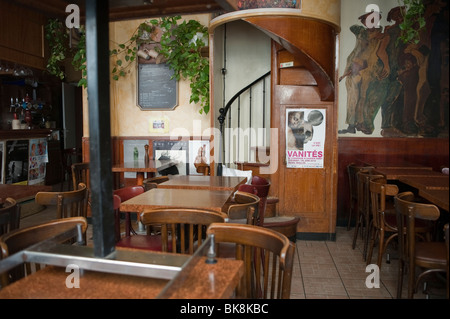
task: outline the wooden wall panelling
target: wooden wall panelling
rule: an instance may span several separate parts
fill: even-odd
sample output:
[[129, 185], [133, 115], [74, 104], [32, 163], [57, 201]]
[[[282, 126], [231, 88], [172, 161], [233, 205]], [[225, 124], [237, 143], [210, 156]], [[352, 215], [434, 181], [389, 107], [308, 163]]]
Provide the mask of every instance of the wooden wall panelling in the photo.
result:
[[41, 14], [13, 4], [5, 1], [0, 1], [0, 59], [2, 59], [43, 70], [45, 67], [44, 44], [44, 28], [46, 21], [45, 17]]

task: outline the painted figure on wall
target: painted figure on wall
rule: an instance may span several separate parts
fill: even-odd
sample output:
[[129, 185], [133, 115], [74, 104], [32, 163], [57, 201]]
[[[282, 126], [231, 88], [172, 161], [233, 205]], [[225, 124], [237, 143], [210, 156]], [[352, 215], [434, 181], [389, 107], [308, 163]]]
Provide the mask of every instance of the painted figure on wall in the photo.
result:
[[405, 9], [399, 6], [388, 11], [387, 20], [391, 24], [382, 29], [367, 24], [368, 17], [375, 12], [366, 13], [358, 18], [363, 25], [352, 25], [349, 30], [356, 36], [355, 48], [348, 57], [345, 70], [339, 81], [346, 78], [347, 100], [347, 115], [346, 120], [347, 128], [339, 130], [339, 134], [355, 133], [359, 131], [370, 136], [374, 131], [374, 119], [381, 109], [381, 135], [387, 137], [423, 136], [425, 137], [448, 136], [448, 3], [438, 0], [427, 0], [425, 14], [426, 26], [421, 33], [419, 43], [405, 44], [398, 39]]

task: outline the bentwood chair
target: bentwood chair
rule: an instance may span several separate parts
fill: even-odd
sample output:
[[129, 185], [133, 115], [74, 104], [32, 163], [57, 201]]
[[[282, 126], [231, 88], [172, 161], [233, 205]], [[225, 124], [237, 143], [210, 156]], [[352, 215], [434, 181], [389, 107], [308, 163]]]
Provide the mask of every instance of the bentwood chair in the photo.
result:
[[193, 254], [196, 249], [201, 245], [206, 233], [206, 228], [213, 223], [224, 223], [228, 221], [228, 217], [225, 213], [201, 209], [173, 208], [175, 209], [161, 209], [145, 210], [141, 215], [141, 220], [144, 225], [149, 226], [155, 224], [161, 225], [161, 234], [152, 236], [160, 236], [162, 252], [167, 252], [187, 254]]
[[20, 220], [20, 207], [17, 203], [13, 198], [6, 198], [2, 207], [0, 203], [0, 235], [7, 233], [15, 229], [19, 228]]
[[250, 193], [237, 191], [234, 195], [234, 199], [233, 203], [228, 208], [227, 213], [231, 223], [235, 223], [250, 224], [255, 225], [258, 219], [258, 215], [260, 198], [256, 195]]
[[296, 231], [300, 218], [296, 216], [280, 216], [266, 217], [265, 214], [270, 186], [270, 181], [263, 177], [256, 175], [252, 177], [251, 185], [244, 184], [239, 187], [239, 190], [245, 191], [252, 192], [257, 195], [260, 199], [259, 212], [259, 220], [256, 224], [282, 233], [295, 243], [296, 239]]
[[[67, 177], [67, 181], [69, 181], [68, 187], [71, 188], [70, 183], [72, 179], [72, 171], [71, 167], [73, 163], [81, 162], [82, 152], [81, 148], [78, 148], [74, 147], [76, 148], [71, 148], [63, 149], [61, 152], [61, 164], [62, 176], [61, 187], [60, 191], [63, 191], [64, 181], [66, 181], [66, 175]], [[77, 189], [75, 184], [73, 189]]]
[[[353, 237], [352, 249], [355, 249], [358, 236], [359, 232], [364, 243], [363, 258], [366, 259], [366, 250], [369, 236], [370, 213], [370, 203], [369, 180], [371, 179], [372, 171], [371, 169], [360, 169], [356, 174], [356, 178], [357, 198], [356, 221]], [[380, 174], [379, 177], [383, 177]]]
[[[370, 199], [370, 207], [372, 215], [372, 219], [370, 223], [371, 227], [369, 233], [371, 236], [367, 261], [367, 265], [371, 263], [374, 247], [377, 241], [378, 243], [378, 249], [377, 266], [381, 269], [383, 255], [385, 254], [388, 244], [398, 235], [395, 209], [392, 205], [388, 205], [391, 200], [393, 204], [393, 199], [398, 193], [398, 189], [397, 185], [387, 183], [386, 179], [382, 176], [379, 176], [369, 181]], [[389, 237], [385, 239], [387, 233]]]
[[[138, 185], [132, 185], [134, 186], [129, 186], [117, 189], [113, 191], [113, 195], [115, 195], [119, 197], [120, 198], [120, 202], [123, 202], [136, 196], [141, 194], [145, 192], [144, 186]], [[129, 238], [132, 232], [135, 236], [136, 234], [135, 230], [132, 227], [131, 222], [131, 218], [130, 213], [133, 213], [131, 212], [124, 212], [125, 218], [125, 236]], [[119, 220], [119, 224], [120, 222], [120, 215], [118, 212]]]
[[58, 192], [38, 192], [35, 197], [36, 203], [41, 205], [48, 206], [56, 206], [56, 218], [62, 218], [82, 216], [83, 217], [87, 217], [88, 195], [88, 191], [86, 186], [83, 182], [78, 185], [78, 189], [72, 191]]
[[77, 189], [79, 184], [82, 183], [86, 185], [88, 192], [88, 208], [87, 206], [88, 211], [87, 214], [89, 217], [91, 209], [90, 181], [89, 166], [89, 162], [84, 162], [82, 163], [76, 163], [72, 164], [71, 168], [72, 170], [72, 174], [73, 190]]
[[295, 245], [285, 235], [273, 230], [253, 225], [229, 223], [213, 223], [208, 227], [207, 234], [214, 234], [214, 238], [217, 245], [217, 256], [221, 258], [221, 244], [226, 243], [235, 245], [235, 259], [244, 261], [244, 274], [236, 291], [236, 298], [269, 299], [290, 299], [291, 283]]
[[[436, 221], [440, 216], [439, 208], [435, 205], [415, 202], [415, 198], [413, 192], [405, 192], [398, 194], [395, 198], [395, 204], [397, 215], [397, 222], [399, 230], [403, 230], [399, 236], [399, 246], [400, 254], [397, 291], [397, 298], [401, 298], [403, 281], [403, 276], [406, 266], [408, 279], [408, 298], [412, 299], [417, 291], [419, 284], [424, 280], [426, 276], [432, 273], [441, 272], [446, 274], [447, 284], [447, 298], [449, 293], [448, 257], [449, 251], [448, 243], [443, 242], [429, 241], [423, 241], [418, 239], [416, 226], [418, 220], [431, 221]], [[420, 273], [416, 277], [416, 270], [420, 269]], [[446, 234], [448, 239], [448, 231], [446, 228]]]
[[84, 162], [82, 163], [76, 163], [71, 165], [72, 175], [73, 189], [77, 189], [79, 183], [84, 183], [89, 190], [90, 185], [89, 166], [89, 162]]
[[[17, 229], [0, 236], [0, 259], [3, 259], [42, 241], [46, 240], [80, 225], [84, 244], [86, 243], [86, 232], [88, 225], [87, 221], [85, 217], [73, 217], [69, 218], [63, 218], [24, 228]], [[13, 282], [40, 269], [41, 265], [39, 264], [25, 263], [9, 271], [8, 274], [3, 274], [2, 279], [2, 286]], [[73, 244], [78, 235], [74, 235], [73, 239], [63, 243]]]
[[[356, 211], [358, 203], [357, 180], [357, 173], [363, 169], [372, 171], [373, 167], [367, 166], [361, 166], [354, 163], [350, 163], [347, 167], [347, 172], [349, 183], [349, 208], [348, 219], [347, 230], [350, 230], [351, 221], [354, 212], [357, 217], [357, 213]], [[355, 220], [358, 222], [358, 219]]]

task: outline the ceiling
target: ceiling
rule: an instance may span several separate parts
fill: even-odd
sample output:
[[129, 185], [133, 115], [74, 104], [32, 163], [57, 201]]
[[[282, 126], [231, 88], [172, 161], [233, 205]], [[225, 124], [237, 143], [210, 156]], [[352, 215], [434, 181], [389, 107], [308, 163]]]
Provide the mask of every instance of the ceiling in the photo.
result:
[[[202, 13], [223, 13], [237, 10], [237, 0], [109, 0], [109, 20], [114, 21], [146, 18], [173, 15], [197, 14]], [[80, 14], [83, 19], [85, 0], [14, 0], [15, 5], [22, 5], [39, 12], [50, 18], [63, 18], [69, 15], [65, 11], [67, 4], [77, 4], [80, 8]]]

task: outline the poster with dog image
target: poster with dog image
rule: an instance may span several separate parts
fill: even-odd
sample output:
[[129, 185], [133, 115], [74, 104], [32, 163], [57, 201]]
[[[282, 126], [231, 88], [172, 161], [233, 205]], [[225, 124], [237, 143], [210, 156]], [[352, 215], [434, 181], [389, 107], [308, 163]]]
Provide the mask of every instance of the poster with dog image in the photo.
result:
[[326, 109], [286, 109], [286, 162], [288, 168], [323, 168], [324, 149], [325, 141], [325, 133], [326, 121], [325, 119]]

